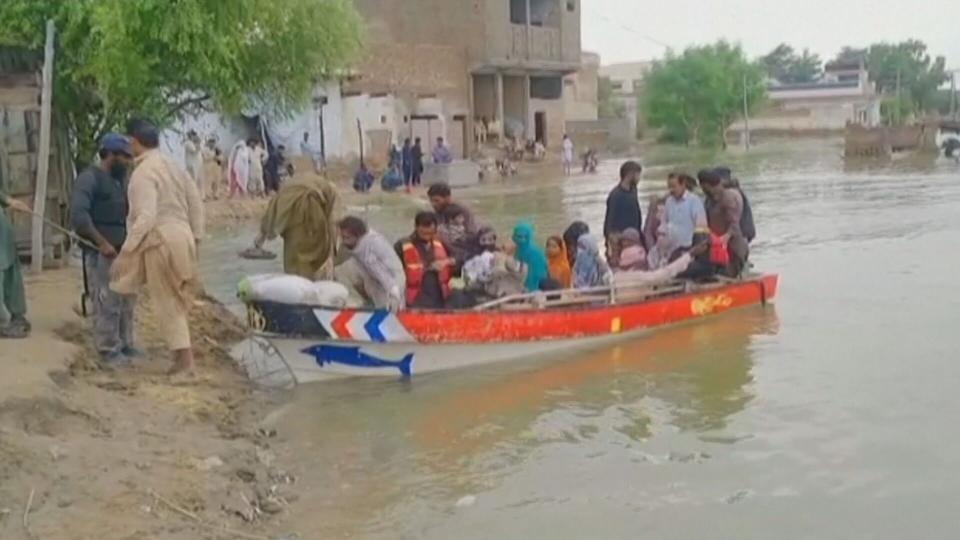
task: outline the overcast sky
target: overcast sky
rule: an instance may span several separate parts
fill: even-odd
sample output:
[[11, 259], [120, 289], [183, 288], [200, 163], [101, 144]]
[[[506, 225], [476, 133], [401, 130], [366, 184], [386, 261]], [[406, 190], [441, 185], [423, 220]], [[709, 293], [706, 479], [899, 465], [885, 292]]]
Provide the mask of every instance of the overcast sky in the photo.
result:
[[584, 50], [599, 52], [603, 63], [658, 59], [666, 50], [659, 42], [679, 50], [689, 45], [710, 42], [723, 38], [740, 42], [751, 57], [764, 54], [783, 41], [798, 49], [809, 48], [827, 60], [845, 45], [864, 46], [877, 41], [897, 41], [913, 37], [925, 40], [932, 55], [945, 55], [949, 67], [960, 68], [960, 1], [956, 0], [582, 0], [582, 43]]

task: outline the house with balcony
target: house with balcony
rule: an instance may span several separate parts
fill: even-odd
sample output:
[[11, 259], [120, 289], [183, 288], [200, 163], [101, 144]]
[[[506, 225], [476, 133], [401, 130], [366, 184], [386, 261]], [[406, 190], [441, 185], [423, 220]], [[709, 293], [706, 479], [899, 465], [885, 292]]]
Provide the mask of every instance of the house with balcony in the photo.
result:
[[[768, 85], [768, 102], [762, 111], [749, 120], [751, 135], [817, 135], [843, 132], [848, 125], [867, 127], [875, 127], [881, 123], [881, 96], [877, 93], [875, 85], [869, 80], [867, 69], [862, 62], [844, 64], [835, 62], [825, 65], [823, 77], [811, 83], [783, 84], [771, 80]], [[746, 129], [741, 119], [733, 125], [728, 132], [734, 136], [740, 135]]]
[[493, 143], [506, 132], [519, 137], [541, 140], [549, 146], [559, 146], [565, 126], [564, 77], [577, 71], [581, 61], [580, 28], [580, 0], [407, 0], [401, 4], [393, 0], [354, 0], [368, 30], [366, 38], [367, 48], [355, 71], [356, 76], [343, 84], [343, 97], [377, 97], [389, 99], [393, 121], [377, 127], [390, 132], [389, 140], [398, 141], [410, 136], [430, 141], [442, 135], [458, 156], [468, 156], [475, 147], [474, 124], [481, 121], [498, 129]]

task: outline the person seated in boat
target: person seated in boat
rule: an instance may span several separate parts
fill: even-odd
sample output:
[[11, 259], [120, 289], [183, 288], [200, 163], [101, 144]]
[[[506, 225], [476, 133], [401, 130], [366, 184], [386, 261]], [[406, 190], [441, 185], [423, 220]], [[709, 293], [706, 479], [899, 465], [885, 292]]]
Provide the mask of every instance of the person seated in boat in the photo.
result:
[[608, 235], [605, 245], [605, 251], [604, 255], [608, 264], [612, 268], [616, 268], [619, 266], [619, 262], [621, 246], [621, 232], [616, 232]]
[[471, 238], [468, 236], [466, 226], [467, 214], [464, 208], [454, 202], [446, 207], [446, 212], [450, 219], [445, 223], [441, 223], [438, 228], [438, 234], [440, 240], [448, 250], [449, 254], [456, 262], [455, 273], [459, 274], [459, 270], [466, 261], [470, 245]]
[[563, 233], [562, 238], [567, 251], [568, 262], [571, 267], [574, 265], [577, 252], [578, 240], [582, 235], [590, 233], [590, 228], [584, 221], [574, 221]]
[[533, 292], [539, 290], [541, 280], [548, 277], [548, 267], [545, 255], [534, 243], [534, 228], [530, 223], [523, 221], [515, 226], [512, 237], [515, 251], [514, 258], [524, 265], [526, 274], [524, 281], [525, 292]]
[[578, 289], [600, 287], [610, 284], [612, 273], [608, 264], [601, 255], [597, 241], [589, 235], [585, 234], [578, 239], [578, 248], [574, 266], [572, 270], [573, 274], [573, 288]]
[[[547, 257], [549, 278], [556, 284], [558, 289], [569, 289], [572, 285], [572, 272], [566, 248], [563, 239], [557, 236], [552, 236], [547, 239], [545, 246], [545, 252]], [[541, 290], [547, 290], [541, 282]]]
[[749, 253], [749, 246], [740, 228], [743, 209], [743, 199], [737, 190], [724, 187], [722, 177], [715, 170], [704, 170], [697, 174], [700, 184], [707, 197], [705, 202], [708, 226], [710, 234], [710, 261], [722, 273], [730, 277], [739, 277], [746, 263]]
[[492, 227], [482, 227], [478, 233], [476, 241], [467, 260], [463, 266], [462, 275], [465, 286], [463, 290], [453, 294], [454, 298], [451, 302], [451, 307], [460, 308], [471, 307], [475, 305], [511, 295], [524, 293], [525, 270], [523, 264], [514, 257], [514, 246], [509, 245], [502, 249], [497, 247], [497, 235]]
[[653, 252], [653, 248], [656, 244], [658, 240], [658, 233], [664, 220], [665, 212], [665, 205], [666, 197], [657, 195], [653, 195], [649, 200], [647, 216], [643, 228], [643, 235], [645, 243], [650, 249], [648, 255]]
[[449, 250], [438, 237], [438, 220], [435, 213], [424, 211], [416, 214], [414, 232], [407, 238], [399, 240], [394, 246], [395, 253], [401, 259], [406, 281], [405, 298], [407, 307], [423, 309], [443, 309], [450, 294], [450, 282], [457, 262], [449, 255]]
[[405, 303], [403, 292], [406, 287], [406, 279], [403, 265], [387, 240], [377, 232], [369, 229], [363, 220], [354, 216], [347, 216], [338, 222], [341, 245], [349, 251], [350, 256], [348, 260], [336, 268], [334, 274], [336, 280], [347, 287], [353, 300], [359, 299], [362, 303], [395, 311], [402, 309]]
[[620, 271], [648, 270], [647, 259], [647, 254], [642, 242], [640, 232], [633, 228], [628, 228], [621, 233], [619, 238], [620, 246], [616, 269]]
[[[431, 185], [428, 189], [427, 194], [430, 204], [433, 209], [439, 224], [447, 224], [454, 218], [447, 209], [453, 202], [451, 189], [449, 185], [445, 183], [438, 183]], [[473, 214], [467, 206], [463, 204], [457, 204], [456, 211], [464, 216], [466, 230], [468, 237], [473, 237], [476, 233], [477, 229]]]
[[708, 252], [709, 242], [703, 241], [683, 251], [672, 261], [657, 269], [624, 271], [614, 274], [611, 284], [615, 287], [615, 292], [618, 303], [637, 301], [649, 296], [650, 286], [665, 284], [683, 275], [692, 265], [695, 260]]

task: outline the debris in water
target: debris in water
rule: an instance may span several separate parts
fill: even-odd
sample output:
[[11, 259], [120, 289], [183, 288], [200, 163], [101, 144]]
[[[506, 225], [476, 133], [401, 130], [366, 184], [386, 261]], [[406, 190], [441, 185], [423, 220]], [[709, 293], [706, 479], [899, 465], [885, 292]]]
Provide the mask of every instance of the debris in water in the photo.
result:
[[202, 460], [194, 459], [193, 462], [194, 467], [200, 471], [206, 472], [224, 465], [224, 462], [217, 456], [212, 456]]
[[725, 501], [728, 504], [734, 504], [740, 502], [745, 499], [749, 496], [753, 494], [752, 490], [744, 489], [740, 490], [726, 498]]
[[272, 260], [278, 256], [274, 253], [264, 249], [254, 247], [241, 251], [238, 255], [242, 258], [252, 260]]
[[458, 508], [462, 508], [469, 507], [475, 504], [476, 500], [477, 500], [476, 496], [472, 495], [466, 495], [458, 500], [455, 505]]

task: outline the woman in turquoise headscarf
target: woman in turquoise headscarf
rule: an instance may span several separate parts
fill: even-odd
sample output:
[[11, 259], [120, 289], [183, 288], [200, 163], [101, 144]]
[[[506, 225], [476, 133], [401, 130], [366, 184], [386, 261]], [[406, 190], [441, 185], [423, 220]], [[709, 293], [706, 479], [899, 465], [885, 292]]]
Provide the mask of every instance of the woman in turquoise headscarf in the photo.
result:
[[515, 226], [512, 238], [516, 248], [514, 257], [526, 266], [526, 277], [524, 283], [525, 291], [530, 292], [539, 290], [541, 281], [549, 277], [547, 261], [545, 255], [534, 243], [534, 227], [527, 222], [520, 222]]

